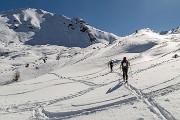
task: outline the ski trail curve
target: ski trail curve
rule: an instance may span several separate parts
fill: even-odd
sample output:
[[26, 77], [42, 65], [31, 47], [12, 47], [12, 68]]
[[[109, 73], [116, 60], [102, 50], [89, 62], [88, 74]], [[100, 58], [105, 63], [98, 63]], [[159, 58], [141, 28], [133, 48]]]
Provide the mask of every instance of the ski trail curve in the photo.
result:
[[103, 111], [109, 109], [109, 107], [114, 107], [112, 108], [118, 107], [125, 104], [131, 104], [129, 103], [137, 101], [137, 98], [135, 97], [132, 97], [125, 99], [110, 103], [98, 106], [88, 108], [84, 109], [81, 109], [73, 111], [59, 112], [49, 112], [43, 109], [44, 108], [39, 108], [42, 110], [37, 110], [35, 111], [39, 111], [41, 112], [37, 112], [35, 116], [37, 116], [34, 118], [39, 119], [39, 117], [50, 119], [67, 119], [82, 115], [87, 115], [98, 112], [99, 111]]

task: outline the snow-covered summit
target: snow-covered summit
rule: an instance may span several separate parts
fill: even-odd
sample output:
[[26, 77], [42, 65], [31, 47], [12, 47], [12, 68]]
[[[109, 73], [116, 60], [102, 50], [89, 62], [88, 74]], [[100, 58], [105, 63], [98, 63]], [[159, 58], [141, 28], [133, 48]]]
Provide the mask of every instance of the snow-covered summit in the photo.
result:
[[58, 45], [70, 47], [86, 47], [94, 43], [99, 43], [97, 42], [106, 43], [104, 44], [114, 41], [119, 38], [116, 35], [96, 29], [93, 27], [89, 25], [83, 20], [79, 18], [75, 18], [71, 19], [65, 16], [48, 12], [40, 9], [27, 8], [25, 9], [16, 9], [8, 11], [0, 12], [0, 25], [2, 26], [0, 29], [0, 35], [2, 36], [0, 41], [6, 43], [6, 44], [10, 42], [20, 42], [31, 45], [43, 45], [47, 44], [54, 45]]

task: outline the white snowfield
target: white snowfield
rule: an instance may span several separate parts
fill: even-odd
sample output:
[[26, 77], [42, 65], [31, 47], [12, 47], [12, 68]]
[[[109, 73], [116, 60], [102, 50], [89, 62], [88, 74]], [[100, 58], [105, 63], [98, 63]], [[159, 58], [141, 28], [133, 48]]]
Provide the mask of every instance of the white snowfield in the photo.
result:
[[[114, 34], [101, 31], [101, 36], [95, 27], [93, 35], [97, 41], [93, 43], [89, 42], [89, 38], [85, 39], [82, 37], [77, 41], [78, 37], [73, 37], [78, 34], [87, 37], [87, 33], [73, 33], [69, 35], [71, 39], [68, 43], [65, 36], [58, 35], [53, 37], [52, 32], [42, 28], [41, 24], [45, 21], [49, 21], [48, 17], [53, 21], [55, 20], [49, 16], [54, 14], [40, 10], [32, 9], [25, 9], [26, 15], [22, 17], [21, 10], [17, 10], [16, 16], [11, 10], [8, 14], [0, 14], [0, 70], [0, 120], [59, 120], [63, 119], [78, 120], [166, 120], [180, 120], [180, 57], [180, 34], [179, 32], [160, 35], [149, 29], [143, 29], [125, 37], [114, 39], [110, 39]], [[122, 72], [120, 69], [120, 64], [123, 57], [127, 57], [131, 65], [128, 71], [129, 78], [128, 83], [124, 83], [122, 77]], [[22, 19], [30, 22], [37, 29], [28, 31], [22, 23]], [[19, 30], [10, 28], [13, 15], [18, 22]], [[16, 71], [19, 71], [20, 77], [17, 82], [12, 80]], [[112, 59], [114, 63], [113, 73], [111, 72], [108, 63]], [[45, 20], [38, 14], [48, 14]], [[29, 42], [33, 37], [33, 41], [38, 40], [37, 44]], [[47, 35], [51, 39], [46, 46]], [[70, 19], [62, 16], [64, 20]], [[64, 39], [65, 43], [60, 44]], [[73, 40], [77, 40], [76, 43], [72, 42]], [[42, 38], [42, 34], [47, 34]], [[31, 12], [35, 10], [37, 12]]]

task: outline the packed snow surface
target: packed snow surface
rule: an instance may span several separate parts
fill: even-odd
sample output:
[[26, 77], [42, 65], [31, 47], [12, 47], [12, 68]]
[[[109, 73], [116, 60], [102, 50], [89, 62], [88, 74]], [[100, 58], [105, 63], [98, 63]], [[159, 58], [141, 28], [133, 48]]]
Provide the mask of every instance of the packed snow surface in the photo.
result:
[[[75, 33], [69, 34], [70, 38], [66, 41], [64, 34], [60, 35], [55, 29], [57, 36], [52, 37], [52, 31], [46, 29], [51, 25], [58, 26], [55, 22], [58, 16], [42, 10], [30, 9], [22, 9], [13, 11], [3, 12], [0, 15], [0, 94], [0, 120], [58, 120], [62, 119], [79, 120], [139, 120], [180, 120], [180, 89], [180, 34], [165, 34], [161, 35], [149, 29], [142, 29], [128, 36], [122, 37], [118, 37], [110, 33], [100, 31], [92, 27], [88, 26], [92, 34], [87, 38], [88, 33], [76, 31]], [[120, 64], [123, 57], [127, 57], [131, 65], [128, 72], [129, 76], [128, 83], [124, 83], [122, 77], [122, 72], [120, 69]], [[111, 72], [108, 63], [112, 59], [114, 63], [113, 73]], [[73, 21], [83, 21], [80, 19], [70, 19], [64, 16], [58, 18]], [[14, 75], [19, 72], [20, 77], [17, 81], [13, 81]], [[33, 25], [33, 29], [26, 28], [23, 22], [28, 22], [28, 25]], [[88, 42], [93, 35], [97, 39], [92, 43]], [[9, 28], [17, 24], [18, 29]], [[15, 17], [17, 23], [12, 23]], [[66, 30], [65, 25], [60, 29]], [[48, 43], [46, 38], [52, 39]], [[116, 39], [112, 38], [113, 35]]]

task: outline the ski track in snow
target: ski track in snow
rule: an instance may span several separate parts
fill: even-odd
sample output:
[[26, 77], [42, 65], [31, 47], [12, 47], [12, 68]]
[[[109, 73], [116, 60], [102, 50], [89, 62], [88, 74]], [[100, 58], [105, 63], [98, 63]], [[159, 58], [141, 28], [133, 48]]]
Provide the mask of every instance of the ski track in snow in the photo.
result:
[[145, 94], [147, 95], [145, 96], [154, 96], [152, 97], [158, 96], [162, 96], [168, 94], [177, 90], [180, 90], [180, 82], [178, 83], [173, 85], [167, 86], [169, 87], [162, 88], [158, 90], [153, 91]]
[[[133, 102], [136, 102], [137, 100], [137, 98], [135, 97], [131, 97], [126, 99], [125, 99], [110, 103], [94, 107], [85, 109], [77, 110], [78, 111], [57, 112], [57, 113], [45, 111], [45, 110], [41, 108], [41, 112], [39, 112], [41, 113], [37, 112], [35, 116], [47, 117], [47, 118], [51, 119], [55, 118], [60, 119], [66, 119], [79, 116], [80, 115], [87, 115], [98, 112], [99, 111], [101, 111], [106, 110], [111, 108], [120, 107], [121, 105], [130, 104]], [[37, 111], [39, 110], [35, 110]]]
[[50, 73], [48, 74], [53, 74], [59, 78], [67, 79], [72, 81], [81, 83], [85, 84], [89, 86], [98, 86], [102, 84], [96, 84], [92, 82], [82, 80], [78, 80], [70, 78], [67, 78], [59, 75], [55, 73]]
[[[129, 84], [125, 84], [126, 89], [133, 93], [136, 97], [133, 97], [102, 105], [90, 108], [67, 112], [52, 113], [44, 110], [43, 107], [54, 104], [58, 102], [71, 99], [77, 97], [81, 96], [100, 87], [105, 86], [111, 83], [116, 82], [118, 81], [116, 80], [115, 80], [105, 84], [96, 84], [92, 82], [86, 81], [92, 79], [107, 75], [110, 73], [108, 72], [103, 72], [107, 69], [105, 68], [101, 70], [90, 74], [82, 75], [84, 76], [68, 77], [64, 77], [59, 75], [55, 73], [48, 73], [54, 75], [61, 79], [67, 79], [76, 82], [82, 83], [87, 85], [91, 87], [90, 88], [78, 92], [72, 95], [68, 95], [68, 96], [62, 98], [58, 98], [53, 100], [47, 101], [30, 103], [20, 104], [16, 106], [12, 106], [4, 110], [2, 109], [0, 110], [8, 113], [5, 114], [9, 114], [9, 113], [8, 109], [10, 109], [15, 112], [34, 111], [35, 113], [34, 117], [37, 118], [43, 114], [47, 117], [51, 119], [51, 118], [66, 119], [74, 117], [81, 115], [86, 115], [94, 113], [98, 111], [101, 111], [115, 107], [118, 107], [124, 104], [129, 104], [132, 102], [142, 101], [143, 102], [147, 105], [151, 112], [157, 115], [160, 119], [175, 120], [175, 119], [171, 113], [170, 113], [157, 103], [152, 97], [158, 96], [161, 95], [161, 96], [180, 89], [180, 83], [163, 88], [152, 92], [147, 93], [143, 93], [142, 90], [138, 89], [133, 86]], [[163, 62], [152, 65], [143, 69], [140, 69], [132, 73], [134, 75], [153, 68], [157, 67], [166, 63], [170, 63], [174, 59], [169, 59], [171, 60], [163, 61]], [[23, 92], [11, 94], [4, 95], [0, 95], [1, 96], [7, 96], [12, 95], [23, 94], [31, 92], [53, 86], [56, 85], [67, 84], [69, 83], [59, 83], [61, 84], [56, 84], [50, 85], [45, 87]], [[96, 50], [95, 52], [90, 53], [79, 60], [69, 65], [72, 65], [83, 61], [90, 57], [91, 57], [96, 54]], [[146, 88], [147, 89], [166, 83], [180, 77], [180, 75], [178, 75], [178, 76], [171, 79], [162, 83]], [[179, 50], [180, 50], [179, 48], [175, 50], [167, 53], [156, 59], [158, 59], [175, 52]], [[94, 103], [90, 103], [79, 105], [74, 105], [77, 106], [83, 106], [92, 104], [96, 104], [102, 102], [107, 102], [105, 101], [101, 101]], [[92, 76], [85, 80], [76, 80], [75, 78], [83, 77], [87, 77], [85, 76]], [[129, 60], [133, 60], [138, 58], [142, 55], [140, 54]], [[121, 97], [119, 97], [106, 101], [110, 101]], [[63, 66], [67, 65], [67, 61]], [[123, 75], [119, 74], [117, 75], [121, 76]], [[37, 84], [39, 83], [35, 83], [33, 84]], [[150, 61], [145, 61], [148, 62]], [[73, 82], [68, 82], [71, 83]]]
[[[180, 90], [180, 83], [178, 83], [174, 85], [169, 86], [165, 88], [164, 88], [154, 91], [147, 93], [146, 94], [142, 92], [143, 91], [136, 88], [128, 83], [127, 85], [130, 87], [125, 86], [127, 87], [126, 88], [130, 90], [130, 91], [135, 93], [139, 99], [143, 101], [148, 107], [150, 110], [151, 111], [159, 117], [159, 118], [167, 120], [176, 120], [172, 114], [166, 110], [155, 101], [152, 97], [153, 95], [153, 97], [161, 95], [162, 96], [169, 93], [174, 91], [176, 90]], [[151, 69], [157, 67], [166, 63], [169, 63], [169, 61], [173, 62], [175, 61], [171, 61], [174, 59], [169, 59], [171, 60], [164, 61], [160, 63], [156, 63], [156, 64], [151, 66], [144, 69], [137, 70], [137, 71], [132, 74], [135, 74], [140, 73], [149, 69]], [[169, 82], [180, 77], [180, 75], [179, 75], [175, 77], [162, 83], [146, 88], [146, 89], [150, 89], [151, 88], [159, 85], [162, 84]], [[178, 50], [175, 50], [166, 54], [161, 56], [162, 57], [166, 56], [167, 55], [177, 51], [180, 50], [180, 49], [176, 49]]]
[[60, 83], [56, 84], [48, 85], [45, 87], [43, 87], [31, 90], [27, 91], [21, 92], [10, 94], [4, 94], [6, 95], [0, 94], [0, 96], [7, 96], [16, 95], [28, 93], [40, 90], [50, 87], [60, 85], [72, 83], [74, 82], [66, 82], [64, 83]]
[[157, 67], [166, 63], [170, 63], [168, 62], [174, 60], [172, 59], [165, 61], [159, 63], [153, 64], [150, 66], [146, 68], [140, 69], [136, 71], [133, 73], [132, 72], [133, 76], [135, 74], [142, 73], [140, 72], [146, 71], [153, 68]]
[[[166, 110], [155, 101], [151, 96], [152, 96], [151, 92], [146, 94], [143, 93], [142, 90], [138, 90], [138, 89], [129, 84], [129, 88], [125, 87], [128, 89], [136, 95], [138, 99], [142, 100], [148, 107], [152, 113], [156, 114], [160, 119], [169, 120], [175, 120], [175, 119], [171, 113]], [[60, 118], [59, 117], [64, 119], [65, 118], [69, 118], [74, 117], [79, 115], [83, 115], [88, 113], [89, 114], [94, 113], [94, 111], [106, 110], [102, 108], [107, 108], [103, 105], [100, 107], [92, 108], [83, 110], [60, 113], [51, 113], [44, 110], [43, 111], [45, 112], [43, 112], [46, 116], [47, 117], [51, 118], [56, 117]], [[146, 68], [138, 70], [132, 74], [136, 74], [153, 68], [157, 67], [166, 63], [170, 63], [168, 62], [174, 59], [169, 59], [171, 60], [164, 61], [160, 63], [156, 63], [155, 65], [152, 65]], [[177, 85], [171, 86], [168, 88], [163, 88], [166, 90], [168, 89], [170, 91], [176, 90], [180, 90], [176, 88], [180, 87], [178, 83]], [[163, 89], [161, 90], [156, 91], [156, 94], [163, 94], [164, 90]], [[112, 104], [104, 105], [110, 107], [116, 106], [115, 102], [114, 104], [110, 103]], [[92, 104], [97, 104], [95, 103], [89, 103], [82, 105], [78, 105], [81, 106]], [[104, 86], [116, 81], [113, 81], [103, 85], [101, 86]], [[94, 77], [94, 78], [102, 76], [103, 75], [101, 75]], [[121, 104], [124, 102], [119, 102], [117, 103]], [[168, 93], [167, 91], [164, 93]], [[107, 73], [108, 74], [103, 74], [105, 75], [109, 74]], [[175, 79], [174, 77], [172, 80]], [[172, 90], [169, 89], [170, 87]], [[155, 94], [152, 95], [155, 96]], [[90, 75], [92, 75], [91, 73]], [[132, 100], [131, 102], [133, 102]]]
[[[152, 68], [162, 65], [165, 63], [167, 63], [172, 60], [173, 60], [175, 59], [172, 59], [158, 63], [152, 65], [148, 67], [143, 69], [139, 69], [139, 70], [131, 74], [133, 75], [139, 73], [143, 71], [145, 71]], [[107, 69], [108, 68], [105, 68], [101, 70], [90, 74], [88, 74], [81, 76], [70, 77], [70, 78], [74, 78], [83, 77], [90, 76], [96, 74], [98, 74], [103, 71]], [[159, 57], [152, 60], [149, 60], [152, 61], [153, 61], [161, 58], [177, 51], [180, 50], [180, 48], [179, 48], [175, 50], [174, 50], [163, 55]], [[109, 74], [109, 72], [95, 76], [94, 76], [90, 78], [85, 80], [88, 80], [96, 78], [100, 76], [103, 76]], [[134, 60], [141, 57], [141, 54], [138, 55], [134, 57], [129, 59], [130, 61], [133, 60]], [[114, 70], [119, 70], [119, 66], [117, 64], [114, 66]], [[139, 64], [138, 62], [137, 64], [133, 64], [135, 65]], [[150, 61], [145, 61], [145, 62], [149, 62]], [[148, 50], [144, 52], [150, 51]], [[162, 47], [161, 45], [160, 47]], [[115, 68], [116, 67], [118, 68]]]
[[[69, 96], [57, 99], [51, 100], [44, 103], [46, 104], [42, 104], [38, 105], [40, 107], [35, 107], [37, 108], [33, 109], [33, 111], [35, 115], [31, 118], [39, 119], [39, 116], [43, 117], [42, 116], [41, 114], [45, 114], [49, 112], [45, 112], [44, 107], [50, 105], [54, 104], [58, 102], [60, 102], [66, 100], [73, 99], [73, 98], [81, 96], [91, 91], [96, 89], [97, 88], [99, 87], [97, 86], [95, 87], [91, 87], [85, 90], [83, 90], [79, 92], [77, 92], [77, 93], [73, 95], [69, 95]], [[48, 115], [46, 115], [46, 117], [51, 118], [52, 116], [51, 117], [52, 114]], [[68, 115], [69, 117], [69, 114]]]
[[[126, 98], [128, 99], [121, 100], [114, 102], [98, 106], [86, 109], [77, 110], [77, 111], [64, 112], [60, 112], [56, 113], [45, 111], [45, 110], [41, 108], [42, 112], [41, 114], [42, 114], [51, 119], [54, 118], [62, 119], [66, 119], [74, 117], [81, 115], [86, 115], [94, 113], [98, 111], [101, 111], [106, 110], [111, 108], [120, 107], [121, 105], [134, 103], [135, 102], [141, 101], [145, 103], [152, 113], [157, 115], [160, 119], [169, 120], [175, 120], [175, 119], [171, 113], [166, 110], [161, 106], [151, 97], [153, 95], [149, 93], [149, 95], [147, 94], [145, 94], [140, 90], [134, 87], [128, 83], [129, 84], [124, 84], [125, 88], [126, 88], [136, 96], [137, 97]], [[70, 99], [78, 96], [76, 94], [75, 96], [67, 97], [63, 99], [55, 100], [51, 102], [48, 105], [56, 103], [65, 99], [65, 100]], [[95, 104], [102, 102], [107, 102], [105, 101], [100, 101], [95, 103], [91, 103], [76, 105], [71, 105], [76, 107], [80, 106], [83, 106]], [[121, 96], [110, 100], [106, 100], [109, 101], [114, 100], [125, 96]], [[160, 90], [155, 93], [155, 94], [159, 93], [160, 94], [164, 92]], [[177, 86], [174, 86], [174, 88], [177, 88]], [[41, 113], [37, 113], [35, 114], [39, 114]], [[168, 89], [166, 88], [165, 88], [166, 90]], [[97, 88], [93, 89], [94, 90]], [[153, 96], [154, 98], [154, 93]], [[41, 115], [36, 115], [39, 116]], [[89, 90], [88, 92], [90, 92]], [[38, 111], [37, 109], [36, 111]], [[178, 85], [179, 87], [179, 84]]]
[[[156, 92], [152, 95], [151, 93], [145, 94], [141, 92], [138, 91], [141, 91], [131, 86], [131, 92], [135, 91], [134, 92], [137, 94], [138, 98], [137, 96], [138, 99], [142, 99], [143, 101], [148, 107], [152, 113], [156, 114], [159, 118], [164, 119], [171, 120], [175, 120], [175, 119], [171, 113], [166, 110], [161, 106], [154, 100], [150, 97], [153, 96], [164, 95], [175, 90], [180, 90], [176, 88], [180, 86], [178, 83], [178, 85], [174, 85], [174, 88], [172, 88], [172, 86], [168, 88], [165, 88], [161, 90], [155, 91]], [[44, 113], [46, 117], [50, 118], [57, 117], [61, 119], [61, 118], [65, 119], [75, 117], [81, 115], [86, 115], [94, 113], [98, 111], [100, 111], [116, 107], [118, 107], [123, 104], [129, 104], [134, 102], [138, 100], [137, 99], [133, 97], [132, 98], [128, 98], [128, 100], [123, 100], [116, 102], [110, 103], [112, 104], [107, 104], [100, 106], [92, 108], [75, 111], [67, 112], [53, 113], [43, 110], [42, 111], [43, 115]], [[75, 106], [75, 107], [82, 106], [90, 105], [100, 103], [98, 102], [94, 103], [89, 103]], [[51, 104], [57, 103], [58, 102], [62, 100], [62, 99], [58, 100], [55, 100], [56, 102], [53, 101]], [[74, 97], [68, 97], [69, 99], [74, 98]], [[105, 101], [99, 101], [102, 102], [107, 102]], [[79, 96], [74, 95], [77, 97]], [[67, 98], [64, 99], [67, 100]], [[94, 90], [97, 88], [93, 89]], [[168, 89], [168, 93], [167, 91]], [[90, 92], [89, 90], [88, 92]], [[118, 100], [118, 97], [117, 98]]]
[[163, 84], [165, 84], [174, 80], [180, 77], [180, 75], [177, 76], [169, 80], [167, 80], [161, 83], [148, 87], [142, 90], [147, 90], [160, 85]]
[[[170, 61], [174, 59], [169, 59], [171, 60], [164, 61], [161, 63], [156, 63], [156, 64], [149, 67], [145, 69], [141, 69], [133, 73], [132, 74], [132, 75], [135, 74], [139, 73], [146, 70], [153, 68], [157, 66], [162, 65], [165, 63]], [[68, 77], [71, 78], [76, 78], [89, 76], [100, 73], [101, 72], [107, 69], [108, 68], [105, 68], [101, 70], [93, 73], [87, 74], [82, 76]], [[172, 51], [171, 51], [159, 57], [152, 60], [149, 60], [152, 61], [159, 59], [172, 53], [174, 53], [180, 50], [180, 48], [177, 49]], [[80, 62], [86, 59], [96, 53], [96, 51], [93, 52], [89, 54], [85, 57], [78, 61], [76, 63]], [[129, 59], [130, 61], [132, 60], [136, 60], [134, 59], [140, 58], [142, 53], [138, 54], [140, 55], [134, 56], [134, 57]], [[163, 42], [165, 43], [161, 43], [163, 44], [157, 48], [160, 48], [167, 45], [167, 42]], [[118, 64], [115, 64], [114, 68], [115, 70], [119, 70], [119, 68]], [[97, 75], [98, 76], [94, 76], [88, 79], [85, 80], [88, 80], [93, 79], [99, 77], [100, 75]], [[109, 74], [109, 72], [102, 74], [101, 73], [101, 77], [102, 76]], [[115, 46], [119, 44], [117, 43], [115, 43], [111, 48], [115, 47]], [[149, 50], [142, 52], [145, 53], [151, 50], [150, 48]], [[149, 62], [150, 61], [145, 61], [145, 62]], [[156, 48], [151, 48], [154, 49]], [[139, 64], [141, 63], [136, 63]], [[108, 47], [107, 45], [106, 47]], [[134, 65], [136, 65], [135, 63]], [[116, 67], [118, 68], [115, 68]]]
[[71, 77], [68, 78], [81, 78], [89, 76], [98, 74], [97, 76], [99, 76], [100, 71], [101, 72], [107, 69], [108, 68], [105, 68], [99, 71], [88, 74], [79, 76]]
[[[132, 85], [128, 84], [129, 86], [129, 88], [125, 87], [128, 89], [136, 95], [138, 99], [142, 100], [148, 107], [152, 113], [156, 114], [160, 119], [175, 120], [175, 119], [171, 113], [170, 113], [162, 107], [154, 100], [150, 97], [151, 93], [149, 93], [150, 95], [142, 93], [142, 91], [137, 89], [138, 88], [133, 87]], [[86, 109], [82, 110], [67, 112], [53, 113], [43, 110], [42, 111], [43, 115], [44, 113], [46, 117], [50, 118], [57, 117], [61, 119], [61, 118], [65, 119], [73, 117], [80, 115], [85, 115], [93, 113], [97, 111], [101, 111], [107, 109], [109, 107], [113, 108], [111, 107], [117, 106], [117, 103], [120, 105], [125, 103], [121, 101], [121, 102], [114, 102], [110, 104], [107, 104], [93, 108]], [[152, 68], [159, 66], [165, 63], [167, 63], [171, 60], [167, 60], [162, 63], [158, 63], [152, 66], [148, 67], [144, 69], [139, 70], [133, 74], [137, 73], [141, 73], [139, 72], [145, 71]], [[69, 79], [78, 82], [84, 83], [88, 85], [90, 84], [88, 82], [88, 84], [84, 81], [78, 81], [73, 79]], [[102, 85], [98, 87], [101, 87], [107, 85], [113, 82], [118, 81], [116, 80]], [[81, 105], [77, 105], [80, 106], [81, 106], [93, 104], [97, 104], [98, 102], [96, 103], [89, 103]], [[133, 100], [130, 100], [128, 103], [130, 102], [137, 101], [137, 100], [133, 98]], [[157, 91], [160, 92], [159, 94], [163, 92], [161, 91]], [[101, 75], [97, 76], [95, 77], [100, 77]], [[64, 78], [65, 77], [59, 76], [60, 77]], [[176, 88], [177, 88], [177, 86], [173, 87]], [[54, 102], [51, 103], [54, 104]], [[60, 101], [59, 99], [58, 102]], [[106, 75], [105, 73], [104, 75]]]
[[152, 113], [156, 114], [160, 119], [167, 120], [176, 120], [171, 113], [166, 110], [161, 106], [150, 96], [148, 96], [141, 91], [143, 90], [138, 89], [131, 85], [132, 84], [127, 83], [127, 84], [126, 88], [132, 92], [136, 95], [138, 99], [142, 100], [148, 107]]
[[[13, 114], [15, 111], [15, 113], [27, 111], [31, 111], [36, 110], [42, 107], [42, 106], [44, 107], [49, 105], [54, 104], [58, 102], [71, 99], [76, 97], [81, 96], [99, 87], [100, 86], [94, 86], [96, 87], [91, 87], [87, 89], [80, 91], [74, 94], [71, 94], [65, 97], [61, 98], [57, 98], [53, 100], [46, 101], [40, 102], [28, 103], [28, 102], [24, 104], [14, 105], [10, 106], [5, 109], [0, 109], [0, 111], [2, 111], [12, 113], [13, 110]], [[34, 91], [29, 91], [32, 92]], [[12, 111], [7, 111], [10, 110]]]

